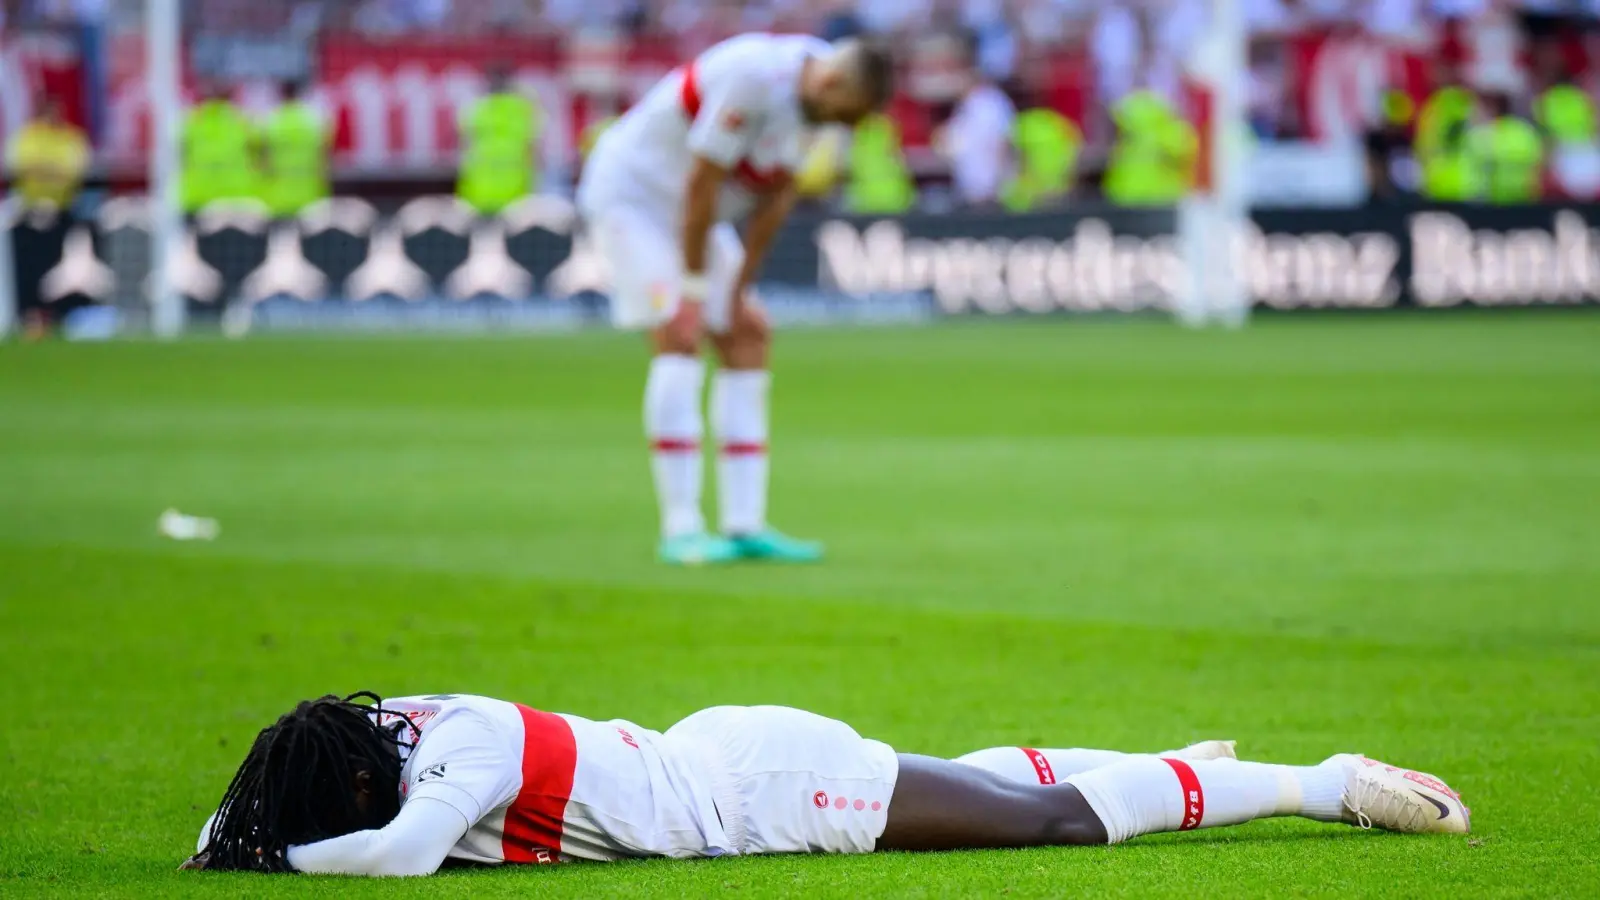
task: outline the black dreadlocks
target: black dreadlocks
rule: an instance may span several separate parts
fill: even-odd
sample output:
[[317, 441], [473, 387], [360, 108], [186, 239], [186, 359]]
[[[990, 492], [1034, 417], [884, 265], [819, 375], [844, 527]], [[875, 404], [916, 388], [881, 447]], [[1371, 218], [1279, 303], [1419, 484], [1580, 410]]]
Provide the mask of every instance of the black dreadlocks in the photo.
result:
[[[382, 709], [381, 699], [373, 692], [359, 692], [343, 698], [332, 695], [304, 701], [259, 734], [224, 795], [204, 849], [197, 858], [205, 869], [293, 872], [285, 856], [288, 846], [331, 838], [387, 823], [398, 813], [401, 767], [398, 746], [411, 746], [401, 735], [419, 733], [407, 716]], [[354, 778], [365, 770], [371, 778], [372, 802], [365, 812], [358, 806]]]

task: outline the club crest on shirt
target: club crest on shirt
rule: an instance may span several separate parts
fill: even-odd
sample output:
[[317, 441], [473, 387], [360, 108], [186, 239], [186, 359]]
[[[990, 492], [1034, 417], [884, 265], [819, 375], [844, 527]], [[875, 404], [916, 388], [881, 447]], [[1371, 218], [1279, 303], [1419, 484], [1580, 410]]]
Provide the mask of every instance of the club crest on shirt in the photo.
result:
[[724, 115], [722, 120], [725, 128], [731, 131], [736, 131], [742, 129], [745, 123], [744, 115], [738, 110], [729, 110]]
[[444, 777], [447, 764], [443, 763], [428, 767], [421, 771], [415, 780], [419, 784], [427, 781], [440, 779]]

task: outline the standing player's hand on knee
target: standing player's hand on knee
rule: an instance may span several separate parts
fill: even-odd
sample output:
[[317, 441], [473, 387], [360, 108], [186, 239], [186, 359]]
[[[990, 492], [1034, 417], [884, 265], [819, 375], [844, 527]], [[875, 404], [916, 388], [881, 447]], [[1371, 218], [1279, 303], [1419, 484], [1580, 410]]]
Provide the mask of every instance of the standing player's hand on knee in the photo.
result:
[[674, 313], [665, 326], [666, 335], [671, 346], [679, 352], [692, 354], [698, 346], [704, 328], [702, 302], [682, 299]]
[[746, 286], [740, 289], [736, 295], [730, 319], [734, 331], [762, 336], [763, 340], [770, 330], [767, 314], [758, 294], [753, 287]]

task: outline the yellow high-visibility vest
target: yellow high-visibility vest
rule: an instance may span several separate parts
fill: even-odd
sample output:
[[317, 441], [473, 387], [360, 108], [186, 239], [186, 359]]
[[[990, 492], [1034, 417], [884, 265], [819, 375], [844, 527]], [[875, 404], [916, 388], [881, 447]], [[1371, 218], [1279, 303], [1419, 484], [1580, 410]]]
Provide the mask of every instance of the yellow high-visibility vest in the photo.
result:
[[504, 92], [487, 95], [477, 100], [463, 116], [461, 162], [458, 179], [458, 196], [482, 213], [492, 214], [532, 192], [536, 185], [534, 151], [539, 128], [538, 110], [533, 100], [516, 93]]
[[209, 203], [220, 200], [259, 199], [260, 184], [253, 156], [254, 132], [246, 116], [229, 100], [214, 99], [198, 104], [186, 118], [181, 132], [182, 160], [180, 179], [180, 202], [184, 212], [194, 212]]
[[268, 207], [275, 216], [286, 217], [295, 215], [308, 205], [329, 195], [327, 167], [327, 134], [322, 122], [314, 109], [305, 103], [296, 101], [284, 104], [269, 117], [263, 129], [263, 145], [265, 162], [264, 191]]

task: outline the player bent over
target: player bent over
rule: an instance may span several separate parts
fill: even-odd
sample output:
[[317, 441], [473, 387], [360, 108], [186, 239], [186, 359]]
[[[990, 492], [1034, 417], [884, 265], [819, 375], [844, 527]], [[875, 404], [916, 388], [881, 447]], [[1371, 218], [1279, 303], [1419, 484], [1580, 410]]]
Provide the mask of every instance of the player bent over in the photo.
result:
[[1156, 756], [1081, 749], [991, 748], [951, 760], [897, 753], [838, 721], [784, 707], [717, 707], [693, 714], [661, 734], [622, 720], [599, 722], [482, 697], [447, 694], [389, 699], [362, 694], [305, 701], [259, 734], [185, 868], [378, 875], [432, 874], [446, 859], [492, 864], [813, 852], [837, 853], [1115, 843], [1147, 833], [1215, 827], [1286, 815], [1407, 832], [1467, 833], [1470, 813], [1457, 794], [1435, 777], [1342, 753], [1312, 767], [1238, 762], [1230, 742], [1210, 741]]
[[[787, 537], [766, 524], [769, 325], [750, 288], [795, 199], [791, 179], [819, 125], [854, 123], [885, 104], [891, 88], [891, 64], [886, 52], [852, 40], [834, 45], [806, 36], [760, 34], [727, 39], [663, 79], [602, 135], [586, 163], [576, 199], [590, 236], [611, 274], [613, 319], [619, 327], [651, 329], [654, 353], [645, 391], [645, 420], [661, 517], [660, 558], [679, 565], [756, 558], [808, 561], [821, 557], [821, 546]], [[721, 364], [711, 387], [711, 417], [717, 443], [721, 536], [708, 534], [701, 510], [703, 343], [708, 338]]]

